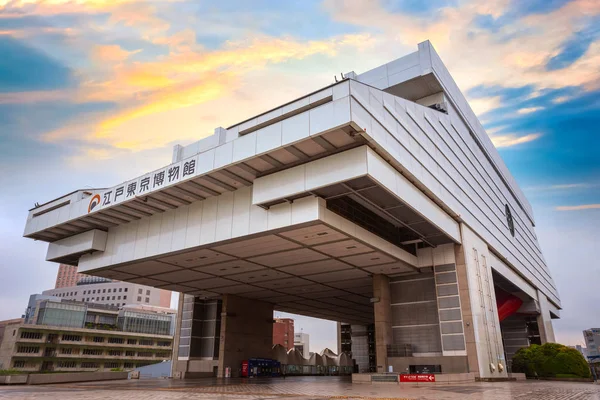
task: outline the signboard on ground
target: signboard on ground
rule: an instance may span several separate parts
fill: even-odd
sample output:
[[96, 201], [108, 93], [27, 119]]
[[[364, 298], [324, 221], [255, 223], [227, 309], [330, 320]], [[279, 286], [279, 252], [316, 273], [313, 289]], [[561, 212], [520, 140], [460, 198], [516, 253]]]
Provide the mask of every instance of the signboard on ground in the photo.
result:
[[422, 382], [435, 382], [435, 375], [433, 374], [401, 374], [400, 377], [400, 382], [409, 382], [413, 383]]

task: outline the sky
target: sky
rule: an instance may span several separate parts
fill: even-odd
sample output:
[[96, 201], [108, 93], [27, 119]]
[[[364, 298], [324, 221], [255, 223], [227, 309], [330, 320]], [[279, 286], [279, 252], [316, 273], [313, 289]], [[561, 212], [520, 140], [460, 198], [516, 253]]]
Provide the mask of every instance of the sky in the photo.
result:
[[[534, 207], [538, 238], [562, 298], [562, 318], [553, 323], [559, 343], [583, 344], [582, 329], [600, 326], [600, 264], [597, 254], [600, 241], [600, 2], [596, 0], [487, 0], [441, 0], [430, 2], [411, 0], [223, 0], [219, 2], [175, 0], [0, 0], [0, 319], [18, 317], [23, 312], [29, 295], [53, 287], [57, 266], [44, 261], [47, 244], [21, 238], [28, 210], [37, 202], [42, 203], [80, 188], [108, 187], [169, 163], [173, 144], [186, 144], [210, 135], [217, 126], [226, 127], [332, 83], [336, 74], [352, 71], [360, 73], [417, 50], [418, 42], [430, 40], [480, 119], [508, 167]], [[312, 350], [336, 346], [335, 323], [298, 317], [296, 327], [311, 335]]]

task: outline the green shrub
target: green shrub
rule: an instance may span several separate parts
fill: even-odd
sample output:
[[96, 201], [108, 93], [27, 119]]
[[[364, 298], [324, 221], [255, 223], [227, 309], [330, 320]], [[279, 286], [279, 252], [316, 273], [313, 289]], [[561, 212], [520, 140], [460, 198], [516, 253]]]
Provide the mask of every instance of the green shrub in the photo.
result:
[[571, 377], [590, 378], [590, 372], [589, 367], [583, 356], [576, 350], [560, 344], [554, 343], [547, 343], [541, 346], [535, 345], [520, 349], [513, 358], [512, 368], [513, 372], [520, 372], [532, 377], [536, 376], [541, 377], [563, 377], [567, 376]]
[[27, 372], [25, 372], [14, 369], [8, 369], [6, 370], [0, 370], [0, 376], [12, 375], [23, 374]]
[[121, 372], [125, 371], [121, 368], [113, 368], [109, 370], [112, 372]]

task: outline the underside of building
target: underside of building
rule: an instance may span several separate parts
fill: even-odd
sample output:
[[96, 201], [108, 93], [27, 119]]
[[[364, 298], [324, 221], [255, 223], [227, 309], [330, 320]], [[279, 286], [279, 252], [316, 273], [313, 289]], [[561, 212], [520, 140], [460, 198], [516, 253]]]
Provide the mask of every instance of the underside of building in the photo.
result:
[[[214, 135], [186, 146], [175, 146], [170, 165], [107, 189], [79, 190], [30, 210], [24, 236], [49, 242], [47, 260], [79, 266], [79, 272], [185, 293], [181, 298], [173, 366], [180, 377], [215, 373], [223, 377], [228, 367], [235, 377], [243, 360], [268, 357], [272, 348], [273, 310], [322, 318], [351, 324], [351, 347], [359, 350], [360, 337], [371, 328], [375, 341], [368, 341], [358, 364], [360, 372], [370, 363], [378, 372], [418, 370], [423, 365], [433, 366], [437, 373], [474, 372], [484, 378], [507, 377], [507, 361], [519, 347], [554, 340], [551, 318], [559, 318], [560, 300], [535, 236], [533, 210], [429, 41], [419, 44], [418, 51], [359, 75], [353, 72], [344, 75], [344, 80], [228, 128], [216, 128]], [[369, 343], [374, 346], [374, 356], [368, 356]]]

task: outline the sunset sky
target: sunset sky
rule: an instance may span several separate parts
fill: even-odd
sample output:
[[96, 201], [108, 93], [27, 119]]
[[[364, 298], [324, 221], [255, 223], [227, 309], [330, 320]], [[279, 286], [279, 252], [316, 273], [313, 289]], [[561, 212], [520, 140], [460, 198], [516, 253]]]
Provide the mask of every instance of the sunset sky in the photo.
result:
[[[415, 51], [419, 42], [430, 39], [534, 207], [538, 237], [563, 301], [562, 319], [554, 322], [558, 340], [567, 344], [583, 343], [582, 330], [600, 326], [600, 258], [595, 254], [600, 247], [600, 0], [496, 0], [480, 1], [354, 0], [294, 1], [260, 0], [187, 1], [95, 0], [0, 0], [0, 252], [1, 256], [0, 319], [22, 315], [29, 295], [53, 287], [57, 266], [44, 261], [47, 246], [21, 237], [29, 208], [79, 188], [111, 186], [169, 163], [173, 144], [185, 144], [210, 135], [217, 126], [226, 127], [334, 82], [334, 75], [351, 71], [359, 73]], [[333, 348], [331, 325], [303, 319], [301, 327]]]

